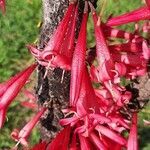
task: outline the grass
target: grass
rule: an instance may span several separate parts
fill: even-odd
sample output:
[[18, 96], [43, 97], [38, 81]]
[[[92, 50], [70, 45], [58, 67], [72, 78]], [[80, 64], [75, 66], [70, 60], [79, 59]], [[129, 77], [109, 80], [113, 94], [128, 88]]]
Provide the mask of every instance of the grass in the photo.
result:
[[[15, 0], [8, 0], [7, 7], [7, 12], [4, 17], [0, 12], [0, 80], [1, 82], [7, 79], [12, 75], [26, 67], [33, 60], [24, 46], [29, 43], [33, 43], [36, 39], [39, 33], [39, 29], [37, 27], [38, 22], [40, 21], [41, 15], [41, 1], [33, 0], [21, 0], [23, 1]], [[8, 111], [8, 121], [6, 121], [5, 126], [0, 132], [0, 149], [6, 148], [10, 148], [16, 144], [10, 139], [10, 134], [13, 129], [23, 127], [24, 123], [28, 121], [33, 113], [30, 111], [20, 106], [18, 99], [23, 98], [20, 95], [16, 100], [11, 106]], [[141, 4], [141, 0], [108, 0], [107, 6], [104, 12], [103, 20], [105, 21], [111, 14], [116, 15], [138, 8]], [[148, 140], [149, 138], [150, 128], [144, 127], [143, 122], [143, 118], [150, 120], [148, 110], [150, 110], [150, 106], [146, 106], [145, 112], [141, 112], [139, 115], [139, 133], [140, 145], [141, 149], [146, 150], [150, 150], [150, 144]], [[94, 44], [93, 40], [93, 36], [90, 35], [93, 33], [92, 22], [93, 21], [89, 20], [88, 28], [88, 32], [91, 32], [88, 36], [88, 41], [90, 42], [90, 46]], [[37, 142], [39, 138], [38, 130], [35, 129], [30, 139], [31, 143], [33, 144]], [[132, 31], [133, 27], [133, 24], [125, 26], [122, 27], [126, 29]], [[101, 0], [97, 3], [99, 4], [99, 9], [101, 5]]]
[[25, 47], [26, 44], [31, 43], [35, 40], [38, 34], [38, 30], [37, 25], [40, 20], [41, 16], [41, 10], [40, 5], [41, 7], [40, 0], [38, 3], [37, 0], [27, 0], [23, 1], [13, 0], [9, 0], [7, 4], [7, 12], [5, 16], [0, 15], [0, 57], [0, 81], [2, 81], [6, 79], [11, 75], [20, 70], [25, 66], [28, 65], [27, 61], [20, 61], [23, 60], [28, 60], [31, 58], [26, 48]]
[[[33, 0], [25, 0], [21, 1], [17, 0], [8, 0], [7, 3], [7, 11], [5, 16], [2, 16], [1, 12], [0, 14], [0, 80], [1, 82], [7, 79], [12, 75], [26, 67], [33, 61], [32, 57], [29, 54], [25, 46], [25, 45], [29, 43], [33, 43], [36, 39], [39, 33], [39, 28], [38, 30], [37, 25], [41, 18], [41, 1]], [[0, 149], [13, 147], [16, 143], [10, 137], [11, 131], [15, 128], [20, 128], [29, 120], [31, 115], [32, 115], [32, 111], [30, 111], [27, 109], [20, 107], [18, 99], [21, 97], [19, 96], [14, 103], [11, 104], [11, 106], [8, 111], [7, 118], [8, 116], [8, 121], [5, 122], [5, 126], [4, 128], [0, 130]], [[34, 130], [34, 131], [31, 137], [31, 143], [35, 143], [38, 141], [39, 137], [37, 130]]]

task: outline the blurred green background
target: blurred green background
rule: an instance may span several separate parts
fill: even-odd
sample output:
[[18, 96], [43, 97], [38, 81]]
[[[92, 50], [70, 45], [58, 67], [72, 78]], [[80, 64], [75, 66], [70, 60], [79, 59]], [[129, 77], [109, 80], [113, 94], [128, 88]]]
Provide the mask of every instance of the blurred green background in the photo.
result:
[[[7, 10], [5, 17], [0, 12], [0, 82], [1, 82], [7, 79], [12, 75], [21, 70], [30, 64], [34, 60], [30, 55], [25, 47], [29, 43], [33, 43], [38, 36], [40, 30], [36, 27], [41, 20], [41, 0], [6, 0]], [[16, 100], [11, 106], [8, 111], [7, 120], [3, 129], [0, 130], [0, 150], [5, 148], [9, 148], [14, 147], [15, 143], [10, 137], [11, 131], [15, 128], [20, 128], [31, 118], [29, 117], [33, 115], [31, 110], [23, 108], [19, 105], [19, 101]], [[140, 0], [107, 0], [107, 6], [104, 11], [104, 15], [103, 20], [105, 21], [109, 15], [113, 14], [114, 16], [137, 8], [141, 5], [142, 1]], [[147, 106], [139, 115], [139, 131], [140, 149], [145, 150], [150, 150], [150, 128], [143, 125], [143, 118], [150, 120], [150, 106]], [[89, 18], [88, 31], [88, 41], [90, 42], [90, 46], [94, 44], [93, 40], [93, 36], [90, 35], [93, 33], [92, 21]], [[34, 129], [30, 138], [31, 144], [35, 144], [39, 138], [39, 133], [37, 129]], [[133, 24], [122, 27], [128, 30], [132, 30]], [[98, 0], [98, 10], [100, 9], [102, 0]], [[17, 99], [22, 98], [21, 94]]]

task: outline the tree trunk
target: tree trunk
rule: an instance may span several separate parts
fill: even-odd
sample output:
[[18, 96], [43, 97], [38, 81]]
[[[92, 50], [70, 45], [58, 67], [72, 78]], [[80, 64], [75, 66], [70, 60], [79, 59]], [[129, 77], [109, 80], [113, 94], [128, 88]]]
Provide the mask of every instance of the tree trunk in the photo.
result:
[[[61, 110], [67, 106], [69, 101], [69, 90], [70, 76], [70, 72], [66, 71], [63, 75], [63, 70], [59, 68], [57, 68], [53, 70], [48, 69], [46, 78], [44, 78], [45, 71], [46, 71], [44, 67], [40, 66], [38, 68], [38, 83], [36, 92], [37, 92], [39, 104], [48, 106], [49, 110], [48, 110], [46, 115], [41, 119], [41, 123], [40, 127], [41, 131], [41, 138], [42, 140], [51, 141], [56, 135], [61, 128], [59, 124], [59, 120], [64, 117], [62, 112]], [[42, 50], [47, 42], [48, 42], [50, 38], [57, 26], [61, 20], [69, 4], [69, 0], [42, 0], [43, 4], [43, 23], [41, 31], [39, 43], [38, 48]], [[76, 33], [76, 37], [77, 37], [80, 26], [80, 22], [81, 22], [84, 4], [84, 0], [80, 0], [79, 5], [79, 13], [77, 27]], [[93, 4], [95, 5], [97, 0], [92, 0]], [[63, 76], [63, 81], [61, 82], [62, 78]]]

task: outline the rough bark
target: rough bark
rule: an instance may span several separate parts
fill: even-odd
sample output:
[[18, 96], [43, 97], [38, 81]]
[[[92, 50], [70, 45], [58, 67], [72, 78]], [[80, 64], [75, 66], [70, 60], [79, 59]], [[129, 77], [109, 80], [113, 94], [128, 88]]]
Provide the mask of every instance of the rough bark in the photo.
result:
[[[38, 81], [37, 90], [38, 100], [40, 105], [47, 105], [49, 109], [46, 114], [41, 120], [41, 127], [40, 125], [41, 133], [41, 139], [43, 140], [50, 141], [55, 137], [57, 133], [61, 128], [61, 127], [58, 123], [60, 119], [64, 117], [62, 111], [60, 111], [68, 105], [69, 95], [70, 71], [69, 73], [65, 71], [63, 81], [62, 83], [61, 81], [63, 74], [63, 70], [59, 68], [57, 68], [53, 70], [48, 70], [47, 77], [44, 79], [43, 77], [46, 71], [44, 67], [40, 66], [38, 68]], [[68, 6], [69, 2], [69, 0], [42, 0], [43, 6], [43, 25], [42, 25], [38, 48], [42, 50], [42, 49], [48, 41], [55, 30], [57, 26], [61, 20]], [[77, 37], [80, 26], [80, 21], [81, 23], [83, 9], [84, 5], [84, 1], [80, 0], [79, 6], [78, 27], [76, 31], [76, 37]], [[95, 6], [97, 0], [91, 0], [91, 1]]]
[[[50, 141], [54, 138], [56, 134], [61, 128], [61, 127], [58, 123], [60, 118], [63, 118], [63, 113], [62, 115], [61, 109], [65, 107], [67, 105], [67, 101], [69, 97], [69, 87], [70, 73], [66, 72], [65, 71], [63, 83], [61, 83], [62, 72], [64, 72], [60, 69], [48, 70], [47, 76], [44, 80], [43, 77], [45, 73], [45, 68], [39, 65], [38, 70], [38, 84], [37, 91], [39, 103], [43, 105], [48, 105], [49, 110], [48, 110], [46, 115], [41, 119], [41, 128], [40, 126], [41, 132], [41, 139], [43, 140]], [[43, 23], [40, 36], [39, 48], [42, 49], [44, 46], [48, 41], [62, 18], [65, 11], [68, 6], [68, 0], [42, 0], [43, 6]]]

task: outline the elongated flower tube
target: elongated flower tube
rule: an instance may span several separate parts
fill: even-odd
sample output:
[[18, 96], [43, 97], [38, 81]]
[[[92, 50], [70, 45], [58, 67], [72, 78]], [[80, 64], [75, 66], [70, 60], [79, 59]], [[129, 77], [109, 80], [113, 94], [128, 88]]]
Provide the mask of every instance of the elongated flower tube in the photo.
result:
[[41, 108], [41, 110], [27, 123], [20, 131], [20, 132], [17, 130], [16, 130], [11, 134], [12, 138], [20, 143], [24, 146], [27, 147], [28, 145], [27, 139], [29, 136], [32, 130], [39, 120], [42, 115], [43, 115], [46, 110], [46, 108]]
[[85, 3], [85, 7], [82, 21], [80, 30], [79, 35], [75, 49], [72, 62], [71, 71], [71, 77], [70, 94], [70, 106], [75, 106], [79, 95], [80, 89], [81, 84], [83, 76], [83, 71], [85, 67], [86, 48], [86, 31], [88, 15], [88, 6], [86, 1]]
[[[8, 107], [9, 107], [10, 104], [18, 94], [23, 86], [24, 86], [29, 77], [36, 67], [36, 64], [34, 64], [32, 65], [25, 70], [14, 77], [11, 78], [9, 82], [8, 80], [6, 83], [7, 89], [4, 91], [3, 92], [2, 96], [0, 98], [0, 129], [3, 126], [5, 119], [6, 112]], [[8, 85], [9, 83], [9, 87]]]
[[99, 71], [99, 73], [100, 81], [104, 81], [109, 80], [112, 78], [112, 73], [111, 71], [114, 67], [114, 65], [108, 48], [106, 42], [105, 38], [103, 34], [102, 29], [100, 25], [101, 24], [100, 19], [101, 18], [98, 18], [94, 8], [92, 4], [89, 2], [91, 9], [93, 17], [95, 33], [96, 43], [96, 49], [97, 57], [99, 65], [98, 67]]
[[4, 14], [6, 10], [5, 6], [6, 8], [5, 4], [5, 0], [0, 0], [0, 8]]
[[19, 73], [12, 77], [8, 80], [3, 83], [0, 84], [1, 85], [0, 88], [0, 98], [8, 88], [10, 86], [20, 77], [28, 70], [28, 68], [23, 71]]
[[68, 8], [67, 11], [64, 16], [62, 21], [60, 23], [56, 30], [52, 36], [50, 40], [47, 44], [47, 45], [44, 50], [47, 50], [52, 51], [52, 50], [56, 52], [56, 54], [59, 50], [59, 47], [61, 43], [63, 38], [64, 38], [64, 34], [66, 33], [68, 26], [71, 16], [72, 15], [74, 14], [75, 8], [75, 3], [71, 3]]
[[41, 51], [36, 48], [32, 45], [29, 45], [28, 48], [31, 52], [33, 56], [37, 59], [38, 63], [46, 67], [50, 67], [54, 68], [59, 67], [66, 70], [70, 70], [71, 68], [71, 64], [74, 48], [74, 40], [76, 24], [77, 17], [78, 11], [78, 5], [75, 5], [75, 3], [71, 3], [68, 8], [67, 12], [65, 14], [63, 19], [47, 44], [43, 50]]
[[129, 136], [127, 146], [127, 150], [138, 150], [138, 144], [137, 129], [137, 113], [134, 113], [132, 119], [132, 120]]
[[150, 19], [150, 9], [146, 6], [142, 7], [141, 7], [135, 10], [128, 13], [126, 13], [122, 15], [109, 19], [107, 23], [108, 26], [116, 26], [126, 24], [132, 22], [136, 22], [142, 20], [146, 20]]

